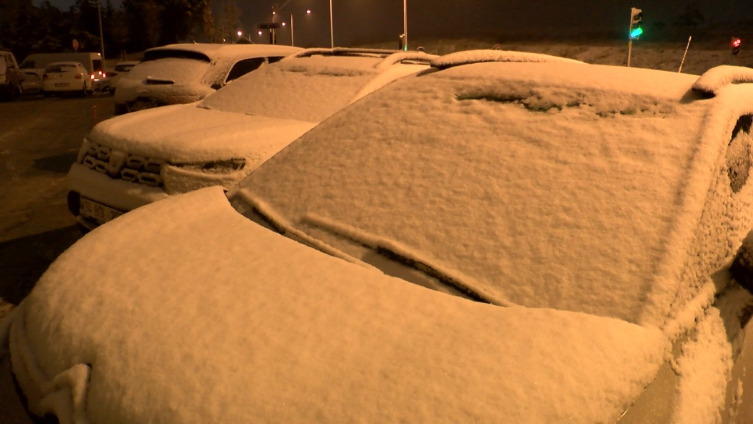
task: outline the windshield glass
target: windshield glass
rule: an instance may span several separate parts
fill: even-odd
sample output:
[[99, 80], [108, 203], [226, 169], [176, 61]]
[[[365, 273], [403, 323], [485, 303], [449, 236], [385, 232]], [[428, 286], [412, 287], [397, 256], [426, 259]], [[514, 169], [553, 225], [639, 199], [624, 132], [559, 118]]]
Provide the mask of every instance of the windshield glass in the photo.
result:
[[363, 87], [377, 75], [374, 66], [382, 59], [370, 57], [347, 57], [316, 56], [282, 61], [268, 66], [264, 66], [234, 81], [226, 87], [207, 97], [200, 105], [212, 109], [287, 119], [293, 119], [311, 122], [319, 122], [350, 103], [358, 92]]
[[[407, 77], [367, 97], [318, 126], [268, 161], [242, 182], [241, 187], [303, 231], [359, 258], [364, 254], [354, 241], [376, 237], [402, 246], [401, 251], [424, 262], [464, 275], [492, 296], [526, 306], [580, 311], [636, 321], [648, 293], [679, 207], [676, 202], [691, 162], [705, 109], [699, 104], [682, 105], [674, 99], [591, 88], [570, 80], [572, 87], [547, 81], [557, 76], [544, 73], [533, 81], [498, 72], [483, 72], [485, 65], [478, 65], [478, 76], [461, 67], [418, 77]], [[524, 76], [542, 65], [521, 64], [519, 74]], [[331, 231], [342, 226], [349, 231]]]
[[62, 64], [58, 65], [50, 65], [46, 68], [45, 72], [49, 73], [56, 72], [74, 72], [77, 70], [77, 66], [72, 64]]

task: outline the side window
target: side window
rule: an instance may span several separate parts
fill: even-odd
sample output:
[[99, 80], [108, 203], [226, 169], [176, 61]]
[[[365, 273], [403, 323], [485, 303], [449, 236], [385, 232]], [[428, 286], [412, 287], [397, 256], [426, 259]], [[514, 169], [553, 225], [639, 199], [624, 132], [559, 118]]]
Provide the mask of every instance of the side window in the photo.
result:
[[728, 174], [732, 191], [736, 194], [744, 186], [750, 173], [751, 161], [751, 145], [753, 141], [751, 137], [751, 125], [753, 122], [753, 115], [743, 115], [737, 122], [733, 130], [731, 139], [726, 154], [726, 162], [728, 169]]
[[227, 82], [231, 81], [240, 77], [258, 68], [265, 63], [265, 58], [253, 58], [251, 59], [247, 59], [236, 62], [228, 74], [226, 81]]
[[268, 59], [270, 64], [275, 63], [279, 61], [285, 57], [282, 56], [280, 57], [269, 57]]
[[92, 61], [93, 67], [93, 72], [102, 71], [103, 69], [102, 65], [102, 61], [97, 59]]

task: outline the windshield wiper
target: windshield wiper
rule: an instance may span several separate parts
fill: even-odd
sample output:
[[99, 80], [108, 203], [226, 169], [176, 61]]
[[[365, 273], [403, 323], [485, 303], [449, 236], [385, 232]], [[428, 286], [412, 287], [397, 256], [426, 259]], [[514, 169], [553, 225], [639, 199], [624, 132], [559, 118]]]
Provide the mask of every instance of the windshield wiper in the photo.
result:
[[500, 306], [510, 307], [518, 305], [506, 299], [500, 298], [485, 291], [477, 281], [471, 277], [464, 275], [460, 272], [434, 263], [426, 258], [422, 258], [420, 254], [394, 241], [383, 238], [313, 214], [305, 214], [302, 219], [304, 221], [328, 231], [346, 238], [362, 246], [370, 249], [391, 260], [421, 272], [426, 275], [437, 280], [443, 284], [461, 291], [474, 300]]
[[307, 245], [324, 253], [364, 267], [376, 270], [376, 268], [338, 249], [310, 236], [302, 231], [297, 229], [283, 217], [275, 212], [273, 208], [261, 199], [257, 199], [249, 190], [242, 188], [227, 193], [228, 198], [234, 195], [240, 196], [255, 215], [259, 217], [268, 228], [282, 235]]

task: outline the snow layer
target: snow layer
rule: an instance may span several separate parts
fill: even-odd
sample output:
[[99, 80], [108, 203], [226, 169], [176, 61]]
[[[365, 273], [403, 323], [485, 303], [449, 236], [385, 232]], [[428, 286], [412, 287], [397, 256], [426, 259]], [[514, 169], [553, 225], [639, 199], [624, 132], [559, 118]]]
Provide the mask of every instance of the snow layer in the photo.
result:
[[436, 58], [431, 61], [432, 66], [442, 69], [467, 64], [485, 62], [555, 62], [584, 63], [577, 60], [543, 54], [514, 51], [490, 50], [478, 50], [462, 51], [441, 56]]
[[[240, 184], [305, 231], [324, 232], [300, 221], [308, 213], [391, 240], [479, 281], [495, 297], [526, 306], [578, 311], [659, 326], [666, 325], [671, 311], [702, 307], [703, 301], [688, 303], [699, 296], [708, 276], [729, 261], [753, 222], [750, 183], [733, 195], [725, 170], [725, 149], [739, 113], [747, 113], [742, 99], [719, 98], [703, 100], [690, 90], [696, 77], [669, 72], [564, 63], [479, 63], [403, 79], [375, 93], [318, 126], [282, 151]], [[347, 242], [331, 236], [336, 248], [348, 251]]]
[[693, 89], [702, 92], [716, 94], [724, 87], [730, 84], [753, 83], [753, 69], [747, 67], [723, 65], [712, 68], [703, 74], [693, 85]]
[[671, 421], [676, 424], [717, 424], [722, 422], [720, 410], [724, 405], [728, 379], [732, 368], [732, 350], [718, 309], [710, 307], [699, 321], [695, 332], [689, 341], [682, 345], [682, 354], [677, 360], [677, 370], [680, 375], [679, 383], [677, 389], [677, 404]]
[[132, 113], [106, 120], [94, 127], [88, 138], [94, 142], [103, 144], [113, 149], [169, 161], [175, 163], [246, 158], [250, 170], [314, 126], [309, 122], [246, 115], [238, 113], [228, 113], [200, 108], [194, 104], [169, 106]]
[[[61, 255], [13, 314], [11, 351], [13, 368], [25, 393], [41, 392], [29, 408], [43, 413], [46, 395], [68, 401], [74, 418], [84, 411], [88, 422], [106, 423], [319, 422], [460, 422], [593, 423], [614, 422], [656, 373], [669, 346], [662, 332], [613, 319], [551, 309], [501, 308], [438, 293], [329, 256], [264, 229], [233, 211], [219, 188], [209, 188], [157, 202], [120, 217], [90, 233]], [[77, 393], [86, 393], [86, 398], [56, 395], [47, 382], [63, 379], [64, 374]], [[91, 366], [87, 387], [83, 391], [74, 375], [86, 370]]]

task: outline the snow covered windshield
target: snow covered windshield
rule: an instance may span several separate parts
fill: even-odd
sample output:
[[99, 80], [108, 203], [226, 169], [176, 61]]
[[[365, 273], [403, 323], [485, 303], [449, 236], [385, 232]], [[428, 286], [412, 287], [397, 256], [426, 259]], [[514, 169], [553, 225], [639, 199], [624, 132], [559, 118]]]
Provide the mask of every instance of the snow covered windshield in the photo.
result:
[[[586, 312], [636, 322], [665, 251], [679, 206], [676, 202], [692, 162], [704, 111], [703, 101], [682, 105], [679, 100], [695, 78], [651, 75], [635, 84], [646, 88], [636, 92], [625, 89], [631, 85], [610, 76], [608, 67], [562, 64], [476, 64], [420, 76], [407, 77], [367, 97], [319, 125], [271, 159], [241, 183], [241, 192], [260, 200], [296, 228], [359, 259], [365, 254], [358, 248], [365, 240], [380, 238], [467, 278], [493, 297], [507, 299], [520, 305]], [[594, 82], [578, 83], [583, 72], [591, 72]]]
[[200, 107], [225, 111], [312, 122], [319, 122], [350, 103], [359, 91], [363, 87], [377, 75], [374, 67], [382, 59], [371, 57], [348, 57], [315, 56], [282, 61], [269, 66], [265, 66], [235, 81], [208, 97], [201, 103]]

